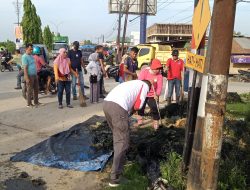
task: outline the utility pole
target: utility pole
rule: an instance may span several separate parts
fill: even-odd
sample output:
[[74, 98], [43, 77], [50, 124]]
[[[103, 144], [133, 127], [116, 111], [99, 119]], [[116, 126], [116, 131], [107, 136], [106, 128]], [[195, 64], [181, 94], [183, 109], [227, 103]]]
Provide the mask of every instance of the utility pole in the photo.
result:
[[214, 3], [212, 20], [210, 34], [208, 52], [206, 59], [206, 63], [205, 74], [203, 78], [198, 114], [196, 125], [195, 135], [188, 177], [187, 188], [189, 190], [206, 190], [208, 189], [213, 190], [217, 189], [217, 184], [219, 164], [221, 151], [223, 130], [228, 80], [228, 75], [232, 43], [236, 6], [236, 0], [215, 0]]
[[124, 52], [124, 45], [126, 38], [127, 23], [128, 19], [128, 14], [130, 6], [130, 0], [127, 1], [126, 9], [126, 13], [124, 23], [123, 35], [122, 40], [121, 55], [122, 56]]
[[116, 60], [116, 64], [119, 64], [121, 56], [120, 58], [120, 38], [121, 26], [122, 10], [122, 1], [120, 0], [119, 3], [119, 11], [118, 26], [118, 31], [116, 45], [117, 43], [117, 51]]
[[141, 6], [143, 6], [142, 9], [143, 7], [142, 11], [143, 10], [141, 15], [140, 22], [140, 42], [141, 44], [146, 43], [146, 36], [147, 20], [147, 0], [141, 0]]
[[19, 0], [15, 0], [17, 1], [13, 2], [14, 7], [15, 6], [17, 17], [17, 25], [20, 26], [20, 11], [22, 3], [19, 2]]

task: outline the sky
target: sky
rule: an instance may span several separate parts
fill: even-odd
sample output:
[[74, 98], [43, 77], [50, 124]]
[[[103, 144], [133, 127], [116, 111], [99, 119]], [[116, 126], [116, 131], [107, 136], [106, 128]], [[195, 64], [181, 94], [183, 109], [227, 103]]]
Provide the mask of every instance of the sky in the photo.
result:
[[[35, 0], [31, 0], [36, 7], [37, 13], [41, 18], [43, 27], [49, 25], [52, 31], [56, 31], [58, 30], [61, 35], [68, 35], [71, 41], [79, 40], [90, 40], [96, 43], [99, 36], [104, 35], [106, 40], [114, 40], [117, 33], [117, 24], [118, 14], [109, 14], [108, 5], [109, 0]], [[191, 23], [193, 10], [193, 0], [158, 0], [157, 8], [157, 12], [156, 16], [148, 16], [148, 27], [155, 23]], [[14, 41], [14, 29], [17, 18], [13, 2], [17, 0], [0, 0], [0, 41], [4, 41], [8, 39]], [[235, 31], [240, 32], [245, 35], [250, 36], [250, 23], [248, 19], [250, 18], [250, 3], [239, 3], [237, 6], [235, 24]], [[128, 23], [127, 35], [132, 31], [139, 31], [140, 18]], [[138, 16], [130, 15], [129, 20], [136, 18]], [[210, 0], [211, 10], [214, 2]], [[23, 14], [22, 7], [21, 8], [21, 15]], [[24, 0], [18, 0], [21, 2]]]

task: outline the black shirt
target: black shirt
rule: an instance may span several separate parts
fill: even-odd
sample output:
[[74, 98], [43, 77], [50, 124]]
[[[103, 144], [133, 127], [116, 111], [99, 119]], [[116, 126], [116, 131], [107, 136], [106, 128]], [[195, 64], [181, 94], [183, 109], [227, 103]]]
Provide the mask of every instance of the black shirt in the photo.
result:
[[71, 66], [74, 71], [76, 71], [76, 68], [78, 71], [82, 71], [81, 63], [82, 57], [82, 52], [79, 50], [75, 51], [73, 50], [69, 50], [68, 55], [69, 58], [71, 62]]

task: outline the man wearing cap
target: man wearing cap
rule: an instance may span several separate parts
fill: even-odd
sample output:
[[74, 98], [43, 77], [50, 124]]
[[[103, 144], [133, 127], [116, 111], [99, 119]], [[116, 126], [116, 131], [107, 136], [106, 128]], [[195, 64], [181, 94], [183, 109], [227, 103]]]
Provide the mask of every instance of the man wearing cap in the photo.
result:
[[163, 66], [162, 65], [159, 59], [153, 59], [151, 63], [151, 66], [146, 68], [140, 72], [138, 79], [141, 80], [147, 80], [151, 81], [152, 85], [151, 89], [150, 90], [147, 95], [147, 97], [144, 104], [142, 108], [138, 113], [139, 115], [137, 119], [138, 119], [138, 125], [140, 125], [143, 123], [142, 118], [143, 115], [144, 117], [144, 111], [147, 103], [149, 107], [150, 107], [153, 119], [154, 120], [153, 127], [156, 131], [159, 127], [159, 122], [160, 118], [157, 107], [157, 102], [158, 104], [160, 94], [161, 94], [163, 83], [163, 78], [161, 72], [160, 72]]
[[[78, 73], [78, 78], [80, 83], [80, 87], [83, 95], [86, 99], [84, 88], [84, 80], [82, 70], [82, 66], [84, 69], [84, 73], [87, 74], [87, 69], [86, 71], [85, 65], [83, 61], [82, 54], [81, 50], [79, 50], [79, 43], [78, 41], [74, 41], [73, 44], [73, 49], [69, 50], [68, 54], [68, 58], [70, 59], [72, 69], [76, 72]], [[77, 76], [76, 78], [73, 74], [72, 77], [72, 86], [73, 100], [77, 100], [77, 94], [76, 90]]]
[[168, 72], [168, 77], [167, 75], [168, 83], [168, 95], [167, 97], [168, 105], [171, 104], [171, 98], [173, 94], [173, 90], [175, 87], [176, 99], [176, 103], [179, 103], [180, 96], [181, 82], [182, 78], [182, 74], [184, 67], [184, 63], [182, 59], [179, 59], [179, 51], [177, 50], [173, 50], [172, 53], [172, 58], [169, 58], [167, 61], [166, 65]]

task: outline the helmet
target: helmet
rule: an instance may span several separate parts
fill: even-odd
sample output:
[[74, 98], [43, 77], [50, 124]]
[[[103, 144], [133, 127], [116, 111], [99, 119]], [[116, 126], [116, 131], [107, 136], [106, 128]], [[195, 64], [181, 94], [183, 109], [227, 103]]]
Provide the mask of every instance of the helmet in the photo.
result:
[[178, 56], [179, 55], [179, 51], [175, 49], [175, 50], [172, 51], [172, 56]]
[[0, 52], [4, 52], [6, 49], [6, 48], [2, 46], [1, 48], [0, 46]]
[[40, 47], [36, 46], [33, 47], [33, 52], [31, 52], [35, 55], [40, 55], [41, 53]]

